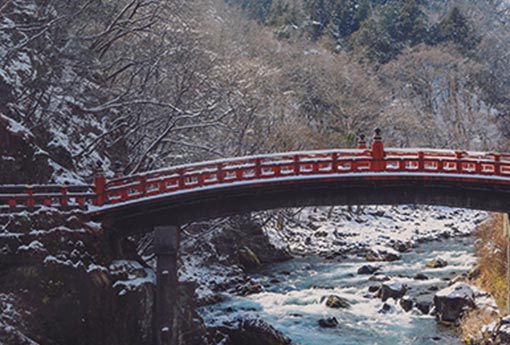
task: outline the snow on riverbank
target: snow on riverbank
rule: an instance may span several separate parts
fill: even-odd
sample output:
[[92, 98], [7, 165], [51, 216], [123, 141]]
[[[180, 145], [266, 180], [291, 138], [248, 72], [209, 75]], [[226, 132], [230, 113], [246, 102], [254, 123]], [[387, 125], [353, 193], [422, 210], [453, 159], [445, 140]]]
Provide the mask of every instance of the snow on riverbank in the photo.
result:
[[402, 245], [408, 246], [418, 242], [458, 236], [465, 236], [471, 234], [480, 223], [488, 218], [487, 212], [442, 207], [422, 206], [418, 207], [410, 206], [368, 206], [368, 207], [349, 209], [345, 207], [328, 207], [306, 208], [299, 212], [294, 220], [287, 220], [282, 230], [276, 230], [275, 222], [270, 223], [264, 228], [267, 234], [277, 247], [287, 246], [292, 253], [300, 255], [311, 255], [352, 254], [373, 247], [380, 250], [381, 246], [397, 248]]
[[[370, 251], [400, 254], [395, 249], [401, 250], [411, 247], [417, 242], [459, 236], [468, 236], [489, 216], [486, 212], [439, 207], [387, 206], [368, 206], [350, 210], [346, 207], [328, 207], [306, 208], [297, 213], [294, 217], [288, 217], [283, 222], [276, 217], [264, 224], [264, 232], [275, 247], [288, 249], [293, 255], [319, 255], [324, 256], [347, 255], [363, 255]], [[228, 291], [236, 293], [236, 287], [242, 285], [250, 287], [257, 283], [244, 274], [243, 270], [222, 255], [214, 238], [222, 238], [225, 223], [215, 225], [212, 230], [204, 232], [200, 231], [196, 239], [189, 238], [184, 242], [180, 273], [180, 281], [196, 281], [199, 286], [197, 293], [201, 300], [216, 300], [217, 296], [214, 291]], [[235, 243], [230, 239], [231, 244], [222, 245], [236, 247]], [[195, 246], [201, 250], [192, 250]], [[262, 222], [265, 215], [261, 214]]]

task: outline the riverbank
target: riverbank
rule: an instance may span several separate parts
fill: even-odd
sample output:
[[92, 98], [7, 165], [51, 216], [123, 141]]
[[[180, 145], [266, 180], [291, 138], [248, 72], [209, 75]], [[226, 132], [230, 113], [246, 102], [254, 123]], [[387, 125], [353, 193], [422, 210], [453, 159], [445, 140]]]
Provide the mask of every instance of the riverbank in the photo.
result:
[[[352, 210], [345, 208], [324, 208], [306, 209], [296, 217], [268, 221], [264, 230], [273, 244], [299, 257], [287, 262], [266, 267], [262, 272], [251, 277], [261, 290], [247, 296], [222, 297], [227, 301], [200, 310], [207, 324], [212, 328], [235, 324], [235, 320], [246, 319], [261, 319], [271, 324], [298, 343], [318, 345], [318, 339], [323, 339], [325, 344], [342, 338], [342, 344], [362, 344], [372, 338], [368, 334], [388, 334], [388, 338], [379, 344], [392, 344], [404, 334], [409, 337], [409, 344], [436, 344], [440, 339], [442, 344], [460, 344], [460, 334], [457, 329], [448, 329], [447, 333], [436, 330], [438, 326], [432, 313], [435, 293], [451, 284], [452, 280], [467, 274], [476, 261], [473, 255], [473, 239], [470, 235], [478, 225], [488, 218], [486, 213], [445, 208], [423, 207], [368, 207]], [[412, 302], [412, 311], [406, 312], [400, 300], [383, 301], [376, 297], [375, 290], [388, 278], [408, 287], [405, 299]], [[331, 294], [348, 300], [351, 305], [348, 311], [333, 314], [321, 299]], [[357, 271], [370, 260], [384, 259], [388, 255], [396, 261], [368, 263], [377, 267], [376, 275], [358, 275]], [[334, 327], [333, 335], [322, 331], [318, 320], [335, 317], [342, 327]], [[439, 268], [426, 268], [427, 263], [440, 257], [447, 262], [447, 266]], [[421, 329], [427, 330], [421, 335]], [[380, 325], [382, 329], [373, 326]]]

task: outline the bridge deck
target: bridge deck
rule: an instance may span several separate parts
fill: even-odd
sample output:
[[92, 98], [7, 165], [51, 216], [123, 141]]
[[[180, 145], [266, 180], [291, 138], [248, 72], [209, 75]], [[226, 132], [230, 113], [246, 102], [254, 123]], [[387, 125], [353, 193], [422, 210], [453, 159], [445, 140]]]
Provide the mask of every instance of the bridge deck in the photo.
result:
[[199, 195], [205, 196], [213, 190], [229, 193], [235, 188], [245, 190], [249, 187], [252, 192], [277, 185], [304, 185], [336, 182], [373, 181], [423, 181], [470, 185], [479, 189], [492, 190], [510, 186], [510, 154], [426, 149], [383, 149], [382, 142], [378, 148], [375, 141], [371, 149], [332, 150], [279, 153], [204, 162], [178, 166], [114, 179], [108, 181], [102, 176], [97, 176], [93, 185], [68, 186], [50, 185], [24, 186], [16, 185], [0, 185], [0, 207], [9, 210], [16, 210], [40, 206], [67, 207], [85, 207], [98, 216], [105, 216], [134, 205], [153, 205], [155, 201], [165, 200], [178, 204], [182, 198]]

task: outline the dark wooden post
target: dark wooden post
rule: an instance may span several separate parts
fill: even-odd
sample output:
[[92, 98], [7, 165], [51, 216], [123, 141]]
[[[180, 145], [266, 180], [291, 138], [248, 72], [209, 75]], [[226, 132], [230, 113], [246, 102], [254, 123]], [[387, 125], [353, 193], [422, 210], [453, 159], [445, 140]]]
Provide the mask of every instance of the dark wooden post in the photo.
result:
[[35, 204], [35, 202], [33, 194], [33, 188], [31, 185], [27, 185], [29, 186], [26, 186], [26, 192], [27, 196], [26, 203], [27, 209], [28, 207], [31, 211], [34, 208]]
[[501, 166], [500, 168], [501, 162], [501, 154], [499, 153], [494, 153], [494, 162], [495, 172], [494, 170], [495, 175], [500, 175], [501, 173]]
[[176, 310], [178, 291], [177, 263], [180, 238], [180, 230], [178, 226], [159, 226], [154, 228], [154, 246], [155, 254], [157, 258], [155, 312], [154, 319], [155, 327], [156, 345], [177, 345], [177, 341], [178, 337], [176, 323]]
[[[510, 233], [509, 214], [504, 212], [503, 217], [503, 229], [507, 242], [507, 284], [510, 284]], [[510, 314], [510, 287], [507, 292], [507, 309], [505, 313]]]
[[95, 194], [94, 205], [97, 206], [103, 206], [105, 201], [105, 197], [104, 194], [106, 186], [106, 179], [104, 175], [100, 172], [97, 172], [94, 178], [94, 191], [96, 195]]

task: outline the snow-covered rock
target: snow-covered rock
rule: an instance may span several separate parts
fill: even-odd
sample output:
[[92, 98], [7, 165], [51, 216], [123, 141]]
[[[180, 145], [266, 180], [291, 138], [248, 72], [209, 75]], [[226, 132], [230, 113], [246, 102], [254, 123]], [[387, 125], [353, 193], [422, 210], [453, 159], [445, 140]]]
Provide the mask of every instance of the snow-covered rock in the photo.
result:
[[[399, 255], [421, 241], [434, 240], [452, 236], [466, 236], [472, 233], [476, 226], [488, 218], [487, 212], [433, 206], [404, 206], [366, 206], [355, 209], [343, 206], [306, 208], [298, 211], [296, 215], [285, 219], [283, 224], [276, 220], [266, 222], [264, 228], [265, 233], [269, 236], [271, 242], [277, 244], [281, 247], [289, 249], [291, 253], [301, 255], [317, 255], [326, 256], [333, 255], [366, 254], [372, 249], [382, 249], [393, 254]], [[315, 236], [317, 225], [321, 232], [327, 236]], [[309, 227], [310, 223], [315, 224], [313, 228]]]
[[369, 249], [367, 254], [366, 255], [366, 259], [369, 261], [396, 261], [401, 259], [401, 256], [399, 252], [391, 248], [383, 246], [373, 246], [373, 247]]
[[376, 296], [382, 299], [383, 303], [390, 298], [392, 298], [396, 300], [403, 297], [407, 290], [407, 286], [401, 282], [396, 280], [392, 280], [382, 284], [377, 292]]
[[450, 322], [457, 322], [464, 312], [475, 307], [475, 290], [468, 284], [459, 282], [436, 293], [434, 297], [434, 304], [437, 315], [439, 321]]

